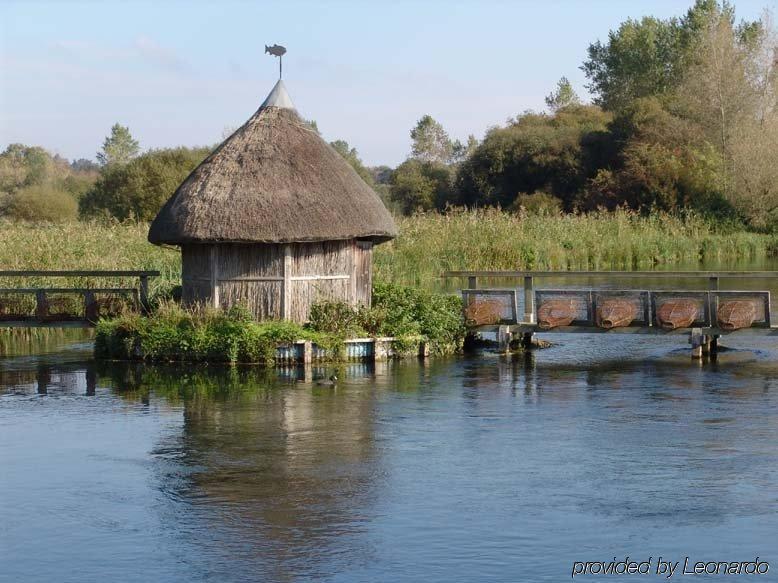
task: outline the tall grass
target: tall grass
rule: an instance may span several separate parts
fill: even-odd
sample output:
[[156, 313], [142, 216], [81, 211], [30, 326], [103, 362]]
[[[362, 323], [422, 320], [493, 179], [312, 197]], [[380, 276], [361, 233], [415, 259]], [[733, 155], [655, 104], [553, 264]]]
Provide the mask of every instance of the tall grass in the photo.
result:
[[[0, 270], [136, 270], [141, 269], [160, 270], [161, 278], [152, 278], [150, 284], [152, 295], [180, 280], [181, 264], [179, 250], [159, 247], [147, 242], [148, 224], [107, 225], [102, 223], [74, 222], [55, 224], [38, 224], [6, 221], [0, 223]], [[117, 280], [103, 281], [73, 279], [67, 282], [52, 279], [47, 281], [40, 278], [30, 278], [24, 283], [32, 285], [70, 286], [77, 287], [83, 285], [117, 285]], [[0, 278], [0, 287], [17, 287], [21, 282], [15, 278]], [[134, 285], [138, 283], [129, 280], [118, 284]]]
[[[719, 233], [703, 219], [692, 215], [682, 217], [660, 214], [642, 216], [624, 211], [589, 215], [523, 216], [492, 209], [420, 215], [397, 220], [401, 235], [395, 240], [377, 247], [375, 253], [376, 279], [423, 285], [435, 282], [442, 271], [456, 269], [647, 269], [664, 266], [759, 260], [778, 250], [778, 237], [747, 232]], [[98, 223], [67, 223], [56, 225], [40, 225], [6, 222], [0, 224], [0, 269], [74, 270], [79, 269], [158, 269], [163, 275], [152, 282], [152, 293], [165, 290], [180, 280], [180, 255], [177, 250], [158, 247], [147, 243], [148, 224], [105, 225]], [[0, 283], [1, 287], [20, 284], [7, 279]]]
[[417, 284], [428, 281], [446, 270], [479, 269], [483, 270], [518, 269], [552, 270], [649, 269], [666, 265], [696, 265], [703, 261], [709, 263], [745, 260], [750, 261], [771, 255], [778, 246], [776, 237], [746, 232], [717, 233], [703, 218], [692, 215], [681, 217], [663, 214], [645, 216], [625, 211], [583, 215], [526, 216], [490, 209], [418, 215], [399, 220], [401, 237], [376, 249], [375, 266], [377, 278]]

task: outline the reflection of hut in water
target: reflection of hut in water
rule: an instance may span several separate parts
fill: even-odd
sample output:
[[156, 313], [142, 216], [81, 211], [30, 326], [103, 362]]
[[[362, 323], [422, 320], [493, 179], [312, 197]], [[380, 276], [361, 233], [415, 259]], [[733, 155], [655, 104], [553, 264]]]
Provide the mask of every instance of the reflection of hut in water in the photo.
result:
[[[190, 395], [184, 402], [184, 425], [178, 447], [167, 442], [164, 449], [179, 448], [185, 479], [178, 473], [166, 472], [161, 489], [170, 490], [204, 508], [204, 512], [187, 512], [187, 521], [205, 520], [214, 552], [229, 558], [223, 564], [231, 569], [247, 569], [259, 579], [296, 580], [296, 569], [308, 574], [332, 558], [333, 547], [363, 528], [364, 518], [370, 515], [375, 486], [377, 460], [373, 434], [376, 405], [375, 386], [370, 382], [344, 390], [279, 387], [271, 371], [236, 369], [167, 378], [172, 392], [179, 386]], [[348, 559], [355, 562], [366, 560], [369, 550], [351, 546]], [[155, 383], [155, 391], [162, 389], [162, 375]]]
[[307, 320], [310, 304], [320, 299], [337, 299], [354, 305], [371, 303], [372, 246], [397, 235], [393, 220], [376, 193], [358, 176], [354, 169], [297, 114], [283, 84], [280, 80], [257, 112], [191, 173], [161, 210], [150, 227], [149, 239], [152, 243], [178, 245], [182, 252], [183, 300], [227, 308], [238, 303], [246, 305], [257, 319], [288, 319], [301, 322]]

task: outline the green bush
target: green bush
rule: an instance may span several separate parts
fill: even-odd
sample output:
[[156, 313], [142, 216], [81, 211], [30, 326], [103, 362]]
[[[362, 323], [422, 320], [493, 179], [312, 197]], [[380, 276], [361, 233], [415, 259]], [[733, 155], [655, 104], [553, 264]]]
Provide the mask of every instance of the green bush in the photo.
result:
[[209, 153], [208, 148], [182, 148], [151, 150], [125, 164], [113, 164], [106, 166], [94, 186], [79, 199], [79, 210], [82, 218], [97, 218], [112, 217], [122, 221], [132, 219], [149, 221], [153, 219], [166, 200], [172, 196], [176, 189], [188, 175]]
[[461, 312], [461, 304], [458, 296], [446, 296], [391, 284], [379, 284], [374, 287], [373, 308], [353, 307], [347, 304], [329, 301], [312, 305], [310, 324], [305, 327], [289, 322], [272, 321], [256, 323], [244, 307], [234, 307], [226, 311], [203, 308], [187, 310], [172, 302], [164, 302], [148, 317], [130, 313], [97, 322], [95, 352], [97, 358], [130, 360], [243, 363], [273, 363], [278, 345], [292, 343], [298, 340], [310, 340], [329, 352], [331, 360], [338, 360], [343, 353], [345, 337], [374, 336], [396, 336], [400, 347], [409, 347], [422, 338], [428, 341], [433, 353], [451, 353], [461, 348], [465, 333]]
[[63, 222], [76, 220], [78, 211], [78, 204], [71, 194], [63, 190], [57, 189], [47, 185], [34, 185], [22, 189], [10, 197], [6, 210], [6, 215], [13, 220], [21, 220], [35, 222]]
[[147, 318], [133, 313], [108, 320], [102, 320], [96, 325], [95, 352], [98, 357], [124, 360], [141, 359], [153, 361], [221, 362], [230, 363], [240, 362], [269, 363], [274, 359], [277, 344], [290, 343], [300, 339], [319, 340], [320, 336], [309, 332], [298, 325], [287, 322], [271, 322], [259, 323], [251, 321], [245, 309], [233, 308], [226, 312], [207, 309], [185, 310], [172, 302], [161, 305], [157, 311]]

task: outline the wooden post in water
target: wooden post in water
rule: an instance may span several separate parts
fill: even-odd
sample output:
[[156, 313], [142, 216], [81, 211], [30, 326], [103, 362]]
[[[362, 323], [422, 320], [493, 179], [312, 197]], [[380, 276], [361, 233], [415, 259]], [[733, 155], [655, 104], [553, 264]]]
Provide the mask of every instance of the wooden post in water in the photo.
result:
[[498, 327], [497, 333], [497, 337], [498, 347], [499, 352], [504, 353], [508, 352], [510, 348], [510, 343], [512, 335], [509, 326], [502, 325]]
[[522, 334], [522, 341], [521, 343], [522, 347], [526, 349], [531, 348], [532, 344], [533, 332], [526, 332]]
[[702, 356], [709, 356], [711, 353], [711, 336], [703, 335], [702, 338], [702, 342], [701, 346]]
[[691, 352], [692, 359], [702, 359], [702, 351], [703, 337], [702, 332], [700, 328], [692, 328], [690, 335], [690, 343], [692, 347], [692, 354]]

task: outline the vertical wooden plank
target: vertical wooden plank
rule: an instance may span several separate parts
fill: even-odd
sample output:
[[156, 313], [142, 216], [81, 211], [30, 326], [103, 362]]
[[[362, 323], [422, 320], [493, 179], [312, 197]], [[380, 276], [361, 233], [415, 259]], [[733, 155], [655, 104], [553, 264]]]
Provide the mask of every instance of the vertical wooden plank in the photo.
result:
[[528, 323], [534, 323], [534, 318], [535, 307], [534, 304], [534, 280], [532, 276], [524, 276], [524, 307], [525, 315], [524, 320]]
[[471, 289], [477, 289], [478, 282], [478, 278], [475, 276], [469, 276], [468, 279], [468, 288]]
[[369, 307], [371, 303], [372, 285], [371, 281], [372, 275], [372, 242], [368, 241], [356, 241], [355, 246], [356, 269], [355, 274], [355, 297], [357, 302]]
[[218, 309], [220, 306], [220, 298], [219, 289], [220, 285], [219, 278], [219, 246], [215, 244], [211, 246], [210, 253], [210, 281], [212, 305], [213, 307]]
[[46, 299], [46, 294], [44, 290], [36, 290], [36, 317], [39, 319], [44, 319], [48, 314], [48, 309]]
[[357, 282], [359, 270], [361, 267], [361, 254], [358, 248], [358, 242], [353, 239], [351, 247], [351, 260], [350, 283], [350, 303], [355, 306], [359, 303], [360, 296], [358, 295]]
[[287, 320], [291, 319], [292, 309], [292, 295], [291, 282], [293, 263], [293, 255], [292, 244], [284, 244], [283, 278], [281, 294], [282, 298], [281, 305], [282, 303], [282, 319]]
[[148, 294], [148, 276], [142, 275], [140, 278], [140, 299], [141, 309], [144, 314], [148, 313], [149, 309]]
[[692, 347], [691, 355], [692, 359], [702, 359], [702, 349], [703, 339], [702, 330], [699, 328], [692, 328], [690, 334], [690, 339], [689, 341]]
[[[715, 293], [709, 293], [708, 296], [709, 324], [715, 325], [719, 301], [718, 295]], [[715, 276], [711, 276], [709, 279], [709, 285], [708, 287], [711, 292], [715, 292], [719, 290], [719, 278]]]
[[84, 300], [84, 318], [90, 322], [96, 322], [99, 318], [99, 312], [94, 293], [90, 290], [86, 290], [83, 292]]

